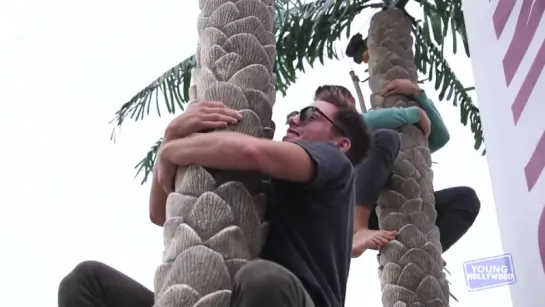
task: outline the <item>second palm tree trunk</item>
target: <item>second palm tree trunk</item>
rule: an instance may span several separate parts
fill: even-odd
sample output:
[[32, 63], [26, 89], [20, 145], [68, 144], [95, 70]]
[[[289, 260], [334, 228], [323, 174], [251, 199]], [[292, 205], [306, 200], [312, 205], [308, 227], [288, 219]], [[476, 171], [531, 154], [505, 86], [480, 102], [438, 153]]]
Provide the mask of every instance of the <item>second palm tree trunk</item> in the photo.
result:
[[[386, 188], [381, 194], [378, 201], [377, 211], [380, 229], [399, 231], [396, 240], [390, 242], [381, 252], [379, 274], [381, 281], [383, 306], [388, 307], [441, 307], [449, 305], [449, 285], [443, 272], [442, 251], [439, 231], [435, 223], [437, 215], [435, 208], [431, 154], [425, 136], [417, 127], [411, 125], [400, 128], [401, 150], [394, 166], [394, 172]], [[411, 23], [400, 9], [389, 9], [376, 14], [372, 17], [369, 31], [368, 48], [370, 57], [369, 66], [370, 77], [369, 82], [372, 91], [371, 104], [375, 108], [408, 107], [417, 104], [407, 97], [397, 95], [384, 98], [377, 94], [390, 82], [396, 79], [409, 79], [416, 84], [417, 75], [414, 63], [412, 29]]]
[[[232, 285], [235, 274], [245, 263], [258, 257], [266, 236], [266, 225], [263, 221], [265, 198], [260, 187], [260, 174], [206, 169], [200, 166], [190, 166], [178, 170], [175, 186], [176, 192], [169, 195], [167, 202], [167, 220], [164, 227], [164, 244], [163, 263], [157, 270], [155, 278], [156, 307], [229, 306]], [[198, 20], [199, 41], [196, 54], [197, 66], [192, 76], [195, 83], [190, 89], [191, 103], [202, 101], [220, 101], [229, 107], [241, 111], [244, 117], [238, 124], [227, 129], [259, 137], [272, 138], [274, 126], [271, 120], [272, 108], [275, 101], [275, 77], [273, 70], [276, 52], [273, 30], [275, 15], [273, 0], [199, 0], [200, 13]]]

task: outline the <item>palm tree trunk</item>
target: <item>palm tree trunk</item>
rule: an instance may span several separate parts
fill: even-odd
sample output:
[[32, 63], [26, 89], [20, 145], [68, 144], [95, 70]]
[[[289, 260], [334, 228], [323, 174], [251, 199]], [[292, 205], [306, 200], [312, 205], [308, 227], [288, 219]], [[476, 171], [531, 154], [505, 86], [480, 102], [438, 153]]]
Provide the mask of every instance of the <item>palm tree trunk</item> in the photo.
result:
[[[258, 257], [266, 236], [266, 225], [263, 221], [265, 199], [260, 191], [260, 176], [256, 174], [206, 169], [199, 166], [190, 166], [178, 170], [175, 184], [176, 192], [169, 195], [167, 202], [167, 220], [164, 227], [164, 243], [163, 264], [157, 269], [155, 279], [156, 306], [229, 306], [232, 285], [235, 274], [245, 263]], [[242, 110], [244, 117], [240, 123], [227, 129], [256, 136], [272, 138], [274, 126], [271, 120], [272, 108], [275, 101], [275, 76], [272, 72], [276, 55], [274, 28], [275, 12], [272, 0], [242, 0], [234, 2], [227, 1], [199, 0], [200, 14], [198, 20], [198, 31], [197, 66], [194, 72], [195, 84], [190, 88], [191, 103], [197, 103], [202, 100], [221, 101], [233, 109]]]
[[[426, 138], [419, 129], [412, 125], [400, 128], [401, 143], [401, 151], [395, 163], [394, 172], [387, 187], [379, 197], [377, 211], [380, 229], [400, 231], [397, 239], [389, 243], [381, 252], [379, 260], [380, 265], [379, 274], [381, 281], [383, 305], [387, 307], [430, 307], [441, 307], [449, 305], [449, 287], [443, 270], [442, 249], [439, 239], [439, 231], [435, 224], [437, 216], [433, 191], [433, 177], [431, 157]], [[368, 44], [370, 59], [369, 64], [370, 78], [369, 82], [372, 93], [379, 93], [390, 81], [397, 79], [409, 79], [413, 82], [417, 83], [417, 76], [412, 48], [413, 40], [411, 33], [412, 25], [403, 12], [397, 9], [389, 9], [375, 14], [371, 20]], [[372, 107], [382, 108], [415, 106], [415, 102], [405, 96], [393, 96], [386, 98], [373, 94], [371, 98]]]

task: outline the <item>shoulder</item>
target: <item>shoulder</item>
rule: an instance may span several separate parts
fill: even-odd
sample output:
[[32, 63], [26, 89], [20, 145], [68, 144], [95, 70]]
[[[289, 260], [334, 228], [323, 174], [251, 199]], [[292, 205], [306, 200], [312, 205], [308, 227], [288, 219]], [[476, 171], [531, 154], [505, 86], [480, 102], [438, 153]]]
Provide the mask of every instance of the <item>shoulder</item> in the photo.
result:
[[336, 146], [329, 142], [308, 141], [304, 140], [300, 140], [292, 142], [304, 149], [312, 160], [320, 166], [327, 166], [331, 167], [334, 166], [342, 170], [348, 171], [352, 169], [351, 163], [347, 156]]
[[312, 162], [314, 167], [312, 180], [304, 185], [305, 187], [315, 189], [324, 189], [326, 190], [335, 189], [350, 182], [353, 177], [353, 167], [347, 156], [333, 144], [328, 142], [320, 142], [301, 140], [292, 142], [305, 150]]
[[293, 141], [293, 143], [301, 147], [310, 155], [316, 155], [325, 156], [338, 157], [342, 161], [346, 161], [344, 162], [350, 163], [350, 162], [344, 153], [331, 143], [329, 142], [312, 141], [302, 140]]

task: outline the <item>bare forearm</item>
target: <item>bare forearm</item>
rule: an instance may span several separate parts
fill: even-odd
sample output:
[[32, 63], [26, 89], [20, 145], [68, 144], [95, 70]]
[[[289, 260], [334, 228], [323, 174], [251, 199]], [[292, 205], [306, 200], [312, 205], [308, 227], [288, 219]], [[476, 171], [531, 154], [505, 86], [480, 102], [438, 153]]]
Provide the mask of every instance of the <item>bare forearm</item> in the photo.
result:
[[305, 150], [298, 145], [287, 142], [278, 142], [261, 139], [233, 132], [213, 132], [182, 139], [174, 140], [166, 143], [160, 157], [176, 165], [186, 166], [191, 165], [200, 165], [211, 168], [242, 171], [258, 171], [277, 179], [298, 182], [309, 182], [314, 174], [314, 165]]
[[[198, 138], [192, 137], [185, 138], [179, 134], [174, 134], [168, 130], [165, 134], [163, 143], [161, 147], [161, 155], [157, 158], [153, 172], [153, 178], [150, 192], [149, 207], [150, 220], [155, 224], [159, 226], [163, 226], [166, 219], [166, 202], [168, 195], [159, 181], [158, 172], [160, 163], [163, 168], [168, 167], [176, 168], [176, 165], [184, 165], [196, 164], [214, 168], [227, 169], [240, 169], [242, 160], [248, 161], [244, 156], [241, 145], [236, 141], [225, 142], [220, 139], [212, 142], [207, 142], [205, 137], [204, 143], [200, 142]], [[243, 164], [248, 166], [242, 169], [249, 169], [248, 164]], [[229, 143], [229, 147], [224, 145]], [[238, 151], [234, 149], [238, 147]]]
[[248, 149], [254, 138], [242, 134], [225, 132], [215, 132], [190, 137], [183, 139], [178, 139], [167, 142], [163, 147], [162, 157], [166, 159], [171, 163], [182, 166], [193, 165], [200, 165], [212, 168], [231, 170], [256, 170], [256, 166]]
[[150, 203], [149, 213], [151, 222], [157, 225], [162, 227], [166, 219], [166, 202], [168, 195], [160, 184], [158, 180], [157, 173], [156, 169], [154, 169], [149, 201]]
[[[159, 155], [157, 156], [153, 170], [152, 175], [152, 182], [150, 191], [149, 206], [149, 213], [151, 222], [157, 225], [162, 227], [166, 219], [166, 202], [168, 195], [163, 186], [159, 182], [158, 174], [159, 164], [161, 163]], [[161, 147], [168, 141], [174, 139], [174, 135], [170, 134], [167, 128]]]

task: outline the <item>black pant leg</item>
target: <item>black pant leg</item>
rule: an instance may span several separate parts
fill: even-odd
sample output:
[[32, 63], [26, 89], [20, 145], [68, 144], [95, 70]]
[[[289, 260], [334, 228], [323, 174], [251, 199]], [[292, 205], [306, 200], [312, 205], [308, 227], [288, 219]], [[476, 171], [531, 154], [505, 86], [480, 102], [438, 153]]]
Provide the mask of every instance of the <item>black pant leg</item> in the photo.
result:
[[480, 210], [480, 201], [474, 190], [468, 187], [461, 186], [446, 189], [435, 192], [436, 208], [438, 214], [436, 224], [440, 231], [440, 239], [444, 252], [446, 251], [463, 236], [472, 225], [476, 218]]
[[315, 305], [299, 279], [295, 275], [285, 268], [273, 262], [262, 260], [256, 260], [244, 266], [236, 275], [231, 300], [231, 307], [314, 307]]
[[60, 283], [58, 295], [58, 307], [152, 307], [154, 303], [154, 296], [153, 292], [122, 273], [102, 263], [94, 261], [86, 261], [77, 265], [72, 272], [67, 275]]
[[373, 132], [372, 144], [367, 158], [355, 168], [356, 204], [362, 206], [372, 209], [369, 222], [369, 229], [378, 229], [378, 219], [374, 211], [379, 195], [385, 187], [390, 176], [396, 159], [400, 149], [400, 139], [399, 134], [396, 130], [380, 129]]

